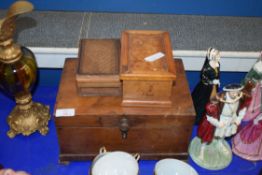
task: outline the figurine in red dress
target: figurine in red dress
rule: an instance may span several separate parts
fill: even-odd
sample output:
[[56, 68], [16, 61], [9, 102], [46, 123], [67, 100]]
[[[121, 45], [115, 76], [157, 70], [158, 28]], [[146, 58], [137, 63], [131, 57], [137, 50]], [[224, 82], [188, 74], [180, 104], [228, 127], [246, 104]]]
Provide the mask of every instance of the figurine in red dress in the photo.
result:
[[191, 142], [189, 148], [189, 153], [192, 159], [200, 166], [207, 169], [213, 170], [217, 170], [222, 169], [228, 166], [232, 159], [232, 152], [229, 144], [225, 141], [224, 137], [229, 137], [233, 135], [237, 132], [238, 126], [245, 114], [248, 103], [251, 100], [242, 92], [243, 88], [240, 84], [229, 84], [223, 88], [223, 92], [217, 94], [216, 99], [211, 101], [207, 103], [205, 112], [201, 121], [198, 129], [197, 136]]
[[212, 99], [206, 106], [206, 112], [201, 121], [197, 131], [197, 135], [201, 140], [202, 145], [201, 147], [200, 154], [200, 158], [202, 158], [203, 160], [205, 146], [210, 143], [211, 143], [214, 137], [215, 127], [215, 126], [210, 123], [207, 118], [207, 116], [212, 117], [215, 119], [219, 120], [220, 111], [218, 103], [219, 101], [215, 99]]

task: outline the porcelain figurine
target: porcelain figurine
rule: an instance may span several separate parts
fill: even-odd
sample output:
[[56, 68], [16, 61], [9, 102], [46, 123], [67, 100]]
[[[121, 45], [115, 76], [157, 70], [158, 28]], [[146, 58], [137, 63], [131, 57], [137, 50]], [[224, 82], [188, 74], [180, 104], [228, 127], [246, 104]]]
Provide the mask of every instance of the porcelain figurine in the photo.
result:
[[242, 92], [243, 86], [236, 84], [230, 84], [222, 88], [224, 92], [218, 93], [215, 99], [211, 99], [209, 103], [207, 103], [204, 115], [199, 125], [197, 136], [191, 142], [189, 148], [189, 153], [194, 162], [195, 162], [200, 166], [207, 169], [213, 170], [217, 170], [222, 169], [228, 166], [232, 159], [232, 154], [231, 149], [229, 145], [225, 140], [225, 138], [234, 135], [237, 131], [239, 125], [246, 112], [246, 107], [250, 101], [250, 98], [245, 97]]
[[251, 80], [254, 84], [255, 84], [253, 89], [252, 90], [252, 100], [248, 108], [243, 120], [249, 121], [239, 132], [233, 139], [232, 142], [232, 149], [235, 154], [245, 159], [253, 161], [262, 160], [262, 108], [261, 103], [262, 97], [261, 93], [262, 87], [262, 53], [261, 51], [261, 56], [248, 73], [244, 81], [246, 83]]
[[261, 105], [262, 101], [261, 94], [261, 89], [262, 71], [262, 52], [259, 54], [261, 54], [259, 59], [257, 61], [252, 67], [251, 69], [247, 74], [244, 80], [244, 84], [246, 84], [251, 81], [254, 85], [254, 86], [251, 93], [252, 95], [252, 100], [243, 119], [245, 121], [253, 120], [261, 111], [262, 107]]
[[216, 96], [217, 90], [218, 92], [218, 87], [220, 83], [219, 77], [220, 71], [220, 53], [217, 49], [213, 48], [209, 48], [207, 52], [206, 58], [203, 66], [201, 72], [201, 77], [200, 81], [196, 86], [192, 93], [192, 97], [194, 105], [196, 112], [196, 119], [195, 123], [198, 125], [205, 111], [205, 106], [212, 97]]

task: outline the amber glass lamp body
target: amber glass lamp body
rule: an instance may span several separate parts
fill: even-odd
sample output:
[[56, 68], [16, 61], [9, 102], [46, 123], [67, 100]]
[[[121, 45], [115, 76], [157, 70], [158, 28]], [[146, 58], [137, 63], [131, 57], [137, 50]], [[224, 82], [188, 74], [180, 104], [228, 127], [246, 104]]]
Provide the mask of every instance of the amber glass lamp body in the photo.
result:
[[11, 96], [15, 96], [17, 98], [22, 98], [29, 95], [30, 91], [34, 85], [36, 80], [37, 72], [37, 68], [35, 58], [33, 53], [28, 49], [24, 47], [21, 48], [22, 54], [22, 55], [20, 59], [11, 63], [0, 62], [0, 85], [1, 89]]

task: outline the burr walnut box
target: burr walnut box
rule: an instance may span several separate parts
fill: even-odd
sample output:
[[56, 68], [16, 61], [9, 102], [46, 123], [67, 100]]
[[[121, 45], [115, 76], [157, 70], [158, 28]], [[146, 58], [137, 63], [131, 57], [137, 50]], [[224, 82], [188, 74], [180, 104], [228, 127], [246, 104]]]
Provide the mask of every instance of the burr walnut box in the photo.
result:
[[79, 54], [79, 62], [76, 77], [78, 90], [78, 94], [82, 96], [120, 96], [122, 93], [121, 83], [119, 78], [120, 40], [118, 39], [83, 39], [80, 41]]
[[171, 157], [181, 159], [187, 159], [187, 151], [193, 126], [195, 114], [188, 85], [185, 74], [182, 61], [178, 59], [175, 60], [176, 80], [176, 85], [171, 87], [173, 92], [171, 96], [171, 107], [145, 107], [137, 106], [129, 107], [122, 106], [122, 96], [79, 96], [77, 92], [76, 79], [78, 64], [78, 59], [67, 59], [65, 63], [63, 72], [56, 100], [55, 111], [55, 121], [60, 149], [60, 161], [81, 160], [89, 160], [94, 158], [98, 153], [100, 147], [104, 146], [109, 150], [121, 150], [133, 153], [140, 153], [142, 159], [157, 159]]
[[120, 76], [120, 79], [123, 80], [123, 97], [122, 106], [138, 106], [161, 107], [172, 107], [172, 101], [171, 97], [173, 88], [172, 87], [176, 77], [175, 63], [173, 60], [172, 50], [169, 33], [161, 31], [145, 31], [127, 30], [122, 33], [121, 40]]

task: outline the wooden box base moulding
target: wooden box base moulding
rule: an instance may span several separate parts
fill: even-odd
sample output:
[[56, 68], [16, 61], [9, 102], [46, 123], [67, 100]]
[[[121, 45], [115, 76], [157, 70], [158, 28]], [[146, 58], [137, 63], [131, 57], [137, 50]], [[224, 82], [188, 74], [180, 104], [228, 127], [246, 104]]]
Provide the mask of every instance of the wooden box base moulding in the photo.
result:
[[69, 115], [66, 112], [64, 117], [63, 113], [55, 116], [55, 120], [60, 148], [60, 161], [83, 160], [93, 159], [98, 153], [100, 147], [104, 146], [109, 150], [119, 150], [126, 151], [130, 153], [139, 153], [142, 159], [160, 159], [170, 157], [181, 159], [187, 159], [187, 151], [193, 126], [195, 113], [182, 62], [181, 60], [175, 60], [177, 73], [176, 81], [176, 85], [172, 87], [173, 93], [171, 97], [172, 102], [172, 106], [163, 108], [139, 107], [124, 107], [121, 105], [122, 101], [122, 96], [99, 96], [85, 97], [77, 95], [76, 78], [77, 59], [67, 59], [64, 68], [56, 101], [55, 110], [65, 110], [69, 109], [75, 111]]

